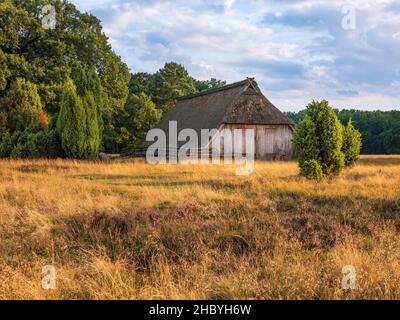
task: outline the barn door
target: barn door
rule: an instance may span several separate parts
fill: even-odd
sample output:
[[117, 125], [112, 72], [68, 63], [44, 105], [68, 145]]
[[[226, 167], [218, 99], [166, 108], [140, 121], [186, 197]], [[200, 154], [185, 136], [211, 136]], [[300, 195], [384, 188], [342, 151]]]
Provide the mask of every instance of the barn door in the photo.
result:
[[256, 131], [256, 157], [259, 159], [270, 159], [272, 156], [274, 152], [274, 145], [275, 141], [274, 136], [274, 129], [262, 127], [258, 127]]

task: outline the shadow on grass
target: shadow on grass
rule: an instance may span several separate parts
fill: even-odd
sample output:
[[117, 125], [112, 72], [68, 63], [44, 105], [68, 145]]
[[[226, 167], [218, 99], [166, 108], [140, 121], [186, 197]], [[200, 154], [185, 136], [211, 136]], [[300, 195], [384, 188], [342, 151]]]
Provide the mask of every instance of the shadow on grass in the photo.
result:
[[51, 170], [65, 170], [63, 171], [70, 170], [78, 170], [78, 168], [60, 165], [53, 164], [55, 165], [35, 165], [31, 164], [29, 165], [22, 165], [16, 168], [16, 171], [23, 173], [30, 173], [34, 174], [41, 173], [48, 173], [50, 169]]
[[250, 187], [248, 182], [246, 181], [231, 182], [220, 179], [194, 180], [195, 179], [187, 180], [177, 180], [180, 178], [176, 175], [167, 176], [153, 175], [97, 175], [94, 174], [90, 175], [79, 175], [69, 176], [72, 178], [79, 179], [83, 179], [91, 181], [97, 181], [111, 185], [120, 186], [143, 187], [170, 187], [193, 186], [205, 187], [217, 190], [233, 191], [237, 189], [244, 190]]
[[174, 177], [174, 176], [146, 175], [107, 175], [89, 174], [85, 174], [83, 175], [79, 175], [69, 176], [72, 178], [78, 179], [82, 179], [94, 181], [107, 181], [122, 180], [143, 179], [170, 179]]
[[144, 175], [94, 175], [79, 175], [71, 176], [71, 178], [78, 179], [82, 179], [92, 181], [96, 181], [104, 183], [111, 185], [120, 186], [149, 187], [176, 187], [181, 186], [200, 185], [200, 182], [195, 180], [187, 181], [180, 181], [176, 180], [176, 176]]

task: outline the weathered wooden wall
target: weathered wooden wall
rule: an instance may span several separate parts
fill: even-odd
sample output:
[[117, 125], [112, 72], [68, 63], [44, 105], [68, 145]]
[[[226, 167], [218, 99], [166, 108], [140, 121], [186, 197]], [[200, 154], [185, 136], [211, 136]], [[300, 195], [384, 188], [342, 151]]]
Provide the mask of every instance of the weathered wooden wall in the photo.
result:
[[[255, 158], [261, 160], [277, 160], [289, 158], [293, 157], [293, 146], [292, 142], [293, 136], [293, 129], [288, 125], [253, 125], [231, 124], [224, 124], [220, 129], [229, 130], [233, 138], [234, 137], [233, 133], [235, 129], [242, 129], [242, 144], [243, 148], [242, 153], [245, 154], [246, 147], [245, 130], [243, 129], [254, 129], [255, 133]], [[234, 143], [240, 143], [240, 141], [234, 141], [234, 138], [229, 141], [224, 141], [221, 138], [221, 154], [225, 151], [232, 152], [233, 150]]]

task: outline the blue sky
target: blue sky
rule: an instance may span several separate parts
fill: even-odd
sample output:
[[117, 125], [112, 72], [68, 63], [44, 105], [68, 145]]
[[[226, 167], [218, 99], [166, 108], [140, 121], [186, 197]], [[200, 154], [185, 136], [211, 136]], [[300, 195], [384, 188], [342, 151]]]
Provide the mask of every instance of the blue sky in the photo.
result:
[[240, 81], [247, 77], [255, 77], [266, 96], [282, 110], [291, 111], [303, 109], [312, 99], [327, 99], [335, 108], [351, 108], [367, 110], [400, 110], [400, 0], [392, 0], [204, 0], [71, 0], [80, 10], [93, 12], [102, 22], [104, 30], [115, 50], [129, 66], [132, 72], [146, 71], [155, 72], [168, 61], [176, 61], [183, 64], [193, 76], [199, 79], [219, 78], [230, 82]]

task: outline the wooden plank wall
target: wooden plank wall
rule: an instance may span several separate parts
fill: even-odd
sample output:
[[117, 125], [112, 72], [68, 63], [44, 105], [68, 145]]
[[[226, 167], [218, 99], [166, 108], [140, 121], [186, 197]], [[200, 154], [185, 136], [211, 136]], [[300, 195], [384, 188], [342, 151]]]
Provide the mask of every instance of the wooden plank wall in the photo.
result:
[[[233, 129], [255, 129], [255, 155], [256, 159], [265, 160], [277, 160], [289, 158], [293, 157], [293, 146], [292, 142], [293, 136], [293, 131], [289, 125], [253, 125], [231, 124], [225, 124], [220, 128], [229, 130], [234, 138]], [[225, 146], [229, 151], [233, 150], [233, 138], [232, 141], [221, 141], [221, 154], [223, 154]], [[245, 153], [246, 145], [245, 133], [244, 130], [241, 138], [243, 142], [243, 154]]]

